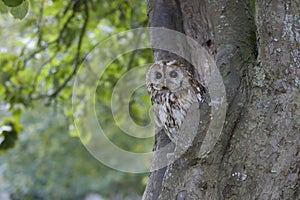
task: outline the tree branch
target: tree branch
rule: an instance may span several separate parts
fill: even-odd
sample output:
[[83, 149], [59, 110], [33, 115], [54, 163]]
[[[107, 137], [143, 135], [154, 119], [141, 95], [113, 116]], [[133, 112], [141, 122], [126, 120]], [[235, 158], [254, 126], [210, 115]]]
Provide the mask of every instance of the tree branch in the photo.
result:
[[74, 61], [74, 67], [72, 72], [62, 84], [51, 94], [47, 97], [54, 98], [55, 98], [67, 84], [72, 78], [76, 73], [79, 67], [83, 61], [84, 59], [81, 58], [81, 49], [82, 43], [86, 29], [88, 23], [89, 15], [88, 5], [87, 1], [84, 1], [84, 5], [85, 17], [84, 23], [80, 33], [78, 42], [77, 49]]

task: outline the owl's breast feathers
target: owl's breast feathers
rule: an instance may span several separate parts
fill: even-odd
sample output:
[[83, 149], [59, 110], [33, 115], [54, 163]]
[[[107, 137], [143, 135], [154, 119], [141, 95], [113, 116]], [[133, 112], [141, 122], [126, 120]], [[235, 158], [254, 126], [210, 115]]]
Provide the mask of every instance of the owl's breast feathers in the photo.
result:
[[188, 99], [187, 101], [189, 94], [188, 96], [184, 95], [179, 95], [179, 96], [169, 90], [154, 90], [152, 89], [150, 94], [151, 96], [151, 100], [153, 107], [154, 111], [158, 111], [159, 112], [154, 114], [156, 114], [158, 118], [159, 124], [163, 125], [167, 130], [173, 134], [175, 134], [175, 131], [178, 130], [178, 129], [182, 122], [189, 106], [192, 102], [191, 103]]

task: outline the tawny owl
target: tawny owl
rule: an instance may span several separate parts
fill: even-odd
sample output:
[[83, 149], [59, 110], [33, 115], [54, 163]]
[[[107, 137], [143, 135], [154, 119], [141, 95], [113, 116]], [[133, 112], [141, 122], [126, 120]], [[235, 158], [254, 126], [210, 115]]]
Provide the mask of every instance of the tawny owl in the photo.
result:
[[146, 81], [147, 89], [150, 95], [154, 114], [154, 118], [157, 128], [164, 128], [166, 133], [172, 141], [175, 141], [176, 135], [181, 126], [189, 108], [193, 103], [199, 102], [203, 101], [203, 96], [205, 92], [205, 89], [193, 72], [188, 71], [186, 67], [182, 64], [179, 64], [176, 60], [170, 61], [162, 60], [152, 65], [148, 71], [146, 77]]

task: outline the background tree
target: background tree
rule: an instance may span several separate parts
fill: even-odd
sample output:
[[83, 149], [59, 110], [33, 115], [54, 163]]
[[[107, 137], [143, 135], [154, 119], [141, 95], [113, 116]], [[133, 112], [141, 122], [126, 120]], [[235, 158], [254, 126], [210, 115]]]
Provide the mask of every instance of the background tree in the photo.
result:
[[[99, 43], [111, 35], [126, 30], [138, 27], [146, 26], [146, 3], [142, 1], [129, 1], [125, 0], [115, 1], [81, 0], [59, 1], [46, 0], [38, 1], [20, 0], [10, 1], [0, 0], [0, 138], [0, 194], [4, 192], [10, 194], [12, 199], [83, 199], [89, 192], [96, 192], [107, 198], [118, 199], [140, 199], [147, 179], [147, 174], [130, 174], [111, 169], [103, 165], [92, 157], [83, 146], [74, 127], [71, 97], [74, 79], [83, 59], [88, 64], [86, 57]], [[150, 62], [152, 58], [151, 50], [128, 53], [119, 57], [111, 63], [98, 83], [97, 93], [96, 97], [100, 122], [105, 125], [107, 136], [117, 145], [129, 151], [140, 152], [151, 148], [152, 140], [137, 143], [133, 140], [128, 140], [116, 125], [110, 111], [110, 99], [114, 86], [122, 75], [135, 66]], [[141, 88], [132, 97], [130, 105], [131, 115], [137, 123], [142, 124], [149, 123], [148, 115], [144, 114], [145, 107], [149, 109], [149, 99], [145, 89]], [[118, 44], [113, 44], [115, 49]]]
[[[101, 41], [112, 34], [122, 31], [146, 25], [145, 2], [138, 2], [123, 0], [111, 2], [107, 1], [84, 1], [80, 0], [64, 1], [61, 2], [48, 0], [36, 2], [27, 0], [23, 1], [15, 0], [17, 1], [0, 1], [1, 23], [1, 51], [0, 61], [1, 67], [0, 84], [0, 95], [5, 105], [9, 105], [9, 110], [13, 117], [7, 122], [1, 124], [6, 124], [10, 123], [17, 124], [22, 113], [22, 108], [31, 108], [35, 106], [37, 101], [41, 101], [46, 105], [64, 104], [65, 110], [65, 115], [72, 116], [70, 98], [72, 94], [73, 80], [79, 68], [86, 57]], [[106, 73], [100, 83], [100, 88], [106, 86], [106, 92], [100, 96], [101, 102], [105, 102], [105, 98], [109, 99], [110, 93], [118, 78], [132, 67], [144, 62], [152, 57], [150, 52], [136, 52], [116, 60], [110, 67], [111, 73]], [[4, 140], [9, 138], [8, 133]], [[111, 84], [108, 87], [106, 83]], [[137, 59], [133, 59], [135, 55]], [[9, 146], [13, 146], [12, 142]]]
[[83, 199], [90, 193], [97, 193], [108, 199], [140, 199], [139, 195], [144, 190], [145, 174], [130, 174], [111, 169], [101, 164], [98, 160], [94, 159], [84, 147], [81, 142], [77, 137], [70, 137], [68, 130], [69, 122], [58, 108], [55, 110], [42, 106], [37, 106], [35, 110], [26, 112], [22, 118], [23, 131], [17, 144], [13, 149], [4, 153], [0, 156], [0, 194], [4, 192], [10, 194], [11, 199]]
[[[149, 26], [164, 27], [181, 32], [191, 37], [206, 48], [213, 56], [222, 75], [226, 89], [228, 106], [226, 119], [222, 133], [216, 145], [206, 157], [200, 157], [198, 153], [203, 140], [202, 135], [208, 127], [201, 125], [193, 144], [182, 157], [169, 166], [150, 174], [150, 178], [143, 199], [296, 199], [300, 197], [299, 180], [299, 166], [300, 156], [299, 152], [300, 114], [299, 88], [300, 64], [300, 13], [298, 0], [292, 1], [234, 1], [228, 0], [188, 1], [184, 0], [174, 1], [147, 1], [149, 22]], [[164, 146], [168, 141], [163, 131], [157, 134], [154, 149], [158, 149]], [[155, 60], [176, 58], [176, 56], [159, 50], [154, 50]], [[203, 113], [209, 113], [210, 108], [205, 105], [199, 109]], [[209, 121], [208, 115], [204, 120]], [[156, 38], [162, 40], [165, 38]]]

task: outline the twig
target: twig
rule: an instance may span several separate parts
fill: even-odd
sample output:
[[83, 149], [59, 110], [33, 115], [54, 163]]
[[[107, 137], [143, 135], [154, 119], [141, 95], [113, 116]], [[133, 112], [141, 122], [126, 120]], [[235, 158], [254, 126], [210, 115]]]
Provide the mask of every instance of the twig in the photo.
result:
[[48, 97], [52, 99], [56, 97], [67, 84], [72, 78], [76, 73], [80, 65], [83, 61], [83, 59], [81, 59], [81, 54], [80, 52], [84, 35], [84, 34], [86, 30], [87, 25], [89, 17], [88, 5], [86, 1], [84, 2], [85, 14], [86, 15], [85, 18], [84, 23], [79, 37], [77, 49], [75, 58], [74, 67], [73, 71], [72, 72], [66, 79], [52, 94], [48, 95]]

